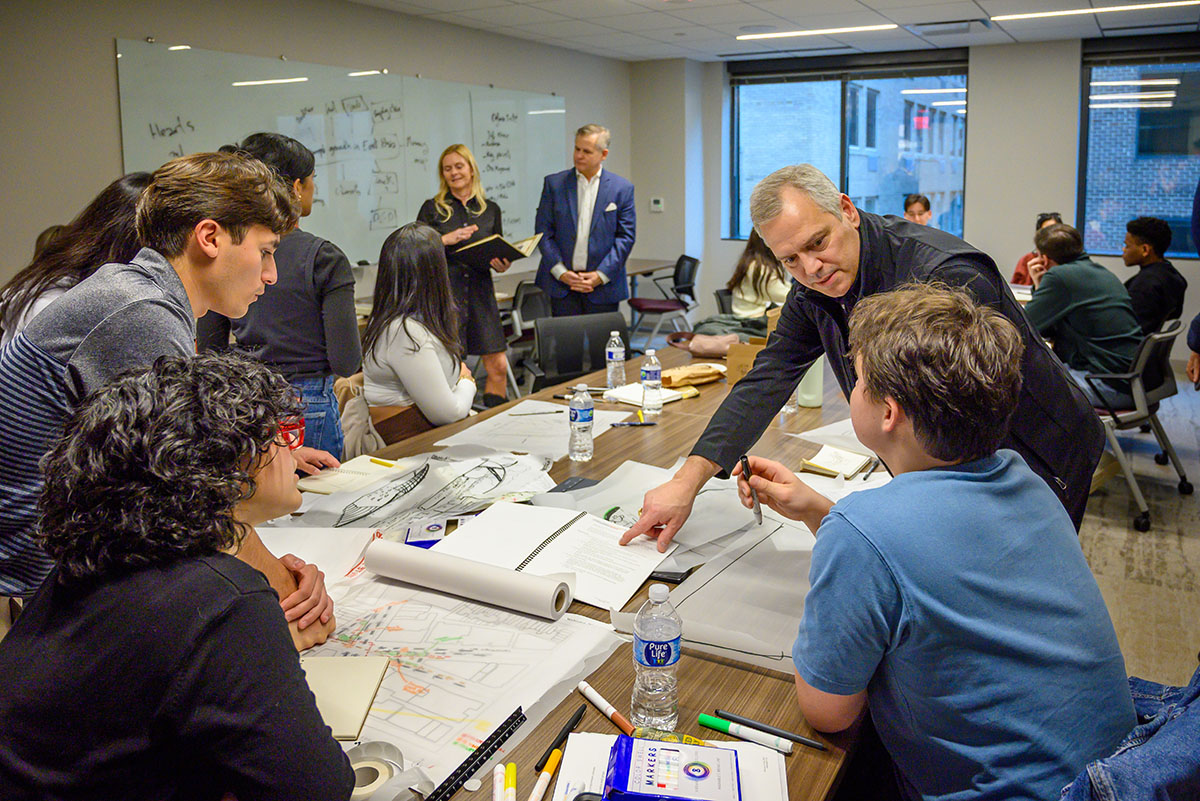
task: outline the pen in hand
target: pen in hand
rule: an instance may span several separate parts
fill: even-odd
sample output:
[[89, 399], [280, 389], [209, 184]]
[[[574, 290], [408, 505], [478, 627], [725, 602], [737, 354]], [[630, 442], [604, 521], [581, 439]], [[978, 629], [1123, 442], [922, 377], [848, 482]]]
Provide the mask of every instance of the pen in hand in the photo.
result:
[[752, 474], [749, 464], [747, 455], [742, 455], [739, 460], [742, 468], [742, 476], [750, 488], [750, 492], [753, 505], [753, 511], [757, 525], [762, 525], [763, 521], [762, 511], [757, 492], [750, 486], [749, 481]]

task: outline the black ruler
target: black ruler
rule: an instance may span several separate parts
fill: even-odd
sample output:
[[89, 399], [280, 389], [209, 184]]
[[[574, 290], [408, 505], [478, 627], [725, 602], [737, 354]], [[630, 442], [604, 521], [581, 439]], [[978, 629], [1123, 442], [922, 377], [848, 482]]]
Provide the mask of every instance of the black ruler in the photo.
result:
[[498, 726], [431, 794], [426, 797], [426, 801], [445, 801], [461, 788], [526, 720], [521, 707], [517, 707], [515, 711]]

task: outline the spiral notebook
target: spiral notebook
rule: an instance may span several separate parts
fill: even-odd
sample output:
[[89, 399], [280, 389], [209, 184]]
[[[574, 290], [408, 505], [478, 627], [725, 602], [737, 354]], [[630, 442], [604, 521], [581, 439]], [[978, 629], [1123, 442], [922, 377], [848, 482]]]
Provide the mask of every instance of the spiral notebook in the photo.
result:
[[588, 513], [567, 509], [498, 502], [435, 545], [432, 550], [542, 576], [575, 573], [575, 600], [605, 609], [622, 609], [662, 560], [674, 550], [674, 545], [665, 553], [659, 553], [653, 540], [640, 538], [627, 546], [620, 546], [618, 541], [625, 528]]

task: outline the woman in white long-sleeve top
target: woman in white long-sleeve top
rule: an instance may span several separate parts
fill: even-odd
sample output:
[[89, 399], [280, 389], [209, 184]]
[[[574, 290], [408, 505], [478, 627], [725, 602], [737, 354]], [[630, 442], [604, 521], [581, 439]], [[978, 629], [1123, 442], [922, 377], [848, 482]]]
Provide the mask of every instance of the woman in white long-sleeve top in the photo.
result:
[[369, 406], [417, 407], [432, 425], [443, 425], [467, 417], [477, 388], [462, 360], [462, 347], [458, 338], [458, 319], [449, 284], [444, 245], [438, 232], [424, 223], [410, 223], [393, 232], [384, 242], [380, 257], [372, 311], [363, 337], [364, 359], [364, 396]]

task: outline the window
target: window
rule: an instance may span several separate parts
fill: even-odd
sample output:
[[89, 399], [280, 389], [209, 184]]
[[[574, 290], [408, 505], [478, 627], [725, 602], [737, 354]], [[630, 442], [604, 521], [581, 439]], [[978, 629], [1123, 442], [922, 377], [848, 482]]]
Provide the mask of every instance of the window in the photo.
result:
[[1122, 252], [1126, 222], [1138, 216], [1160, 217], [1169, 224], [1174, 235], [1167, 256], [1196, 258], [1197, 246], [1190, 234], [1191, 207], [1200, 174], [1200, 57], [1168, 63], [1097, 63], [1085, 67], [1085, 113], [1082, 137], [1080, 195], [1082, 230], [1087, 250], [1092, 254], [1115, 255]]
[[742, 239], [750, 234], [749, 196], [756, 183], [772, 171], [788, 164], [810, 163], [823, 171], [862, 211], [902, 216], [904, 196], [918, 192], [931, 198], [933, 217], [930, 224], [961, 236], [964, 168], [961, 144], [965, 122], [966, 89], [966, 68], [939, 65], [929, 67], [892, 69], [882, 78], [877, 67], [812, 76], [761, 76], [748, 73], [754, 66], [742, 64], [749, 76], [740, 80], [732, 69], [734, 142], [732, 163], [734, 174], [730, 236]]

